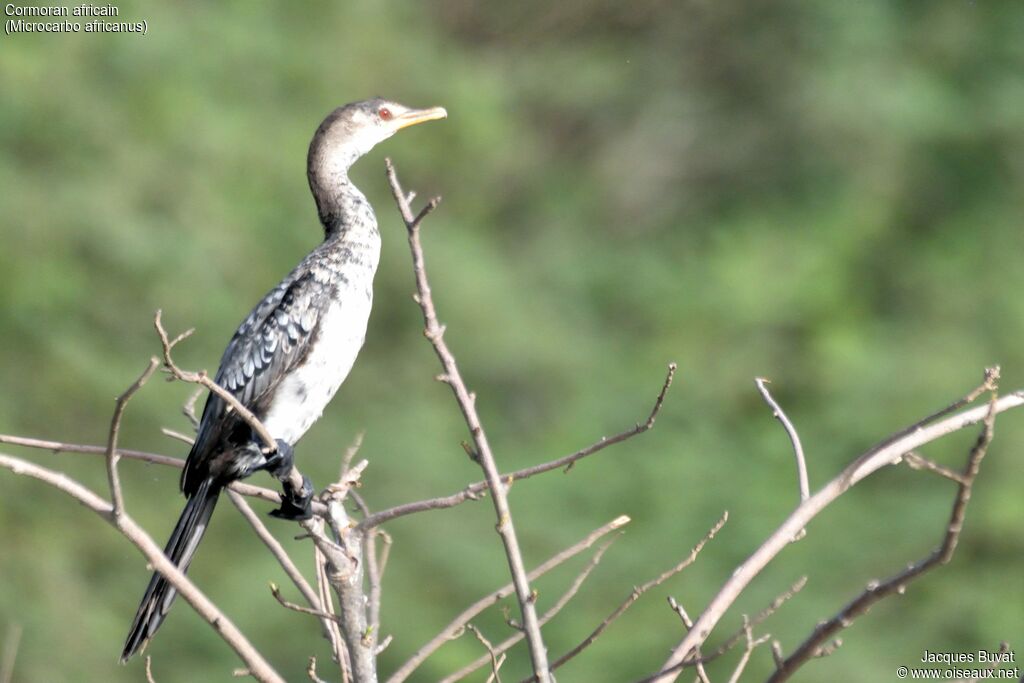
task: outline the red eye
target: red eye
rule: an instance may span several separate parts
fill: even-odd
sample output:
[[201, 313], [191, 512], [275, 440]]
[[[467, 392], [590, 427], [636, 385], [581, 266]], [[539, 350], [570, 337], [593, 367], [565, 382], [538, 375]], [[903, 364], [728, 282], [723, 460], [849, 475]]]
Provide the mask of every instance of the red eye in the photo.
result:
[[381, 107], [378, 112], [379, 118], [385, 121], [391, 120], [393, 116], [391, 110], [386, 107]]

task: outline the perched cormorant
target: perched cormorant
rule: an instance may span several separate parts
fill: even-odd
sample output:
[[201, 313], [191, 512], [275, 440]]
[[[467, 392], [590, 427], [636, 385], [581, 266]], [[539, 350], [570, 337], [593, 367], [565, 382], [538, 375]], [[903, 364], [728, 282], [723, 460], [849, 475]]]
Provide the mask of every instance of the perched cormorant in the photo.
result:
[[[307, 162], [308, 179], [326, 239], [255, 306], [236, 331], [223, 354], [215, 380], [259, 418], [277, 442], [277, 450], [267, 454], [249, 426], [214, 393], [208, 396], [194, 443], [181, 476], [180, 487], [188, 500], [164, 551], [179, 569], [186, 570], [206, 529], [223, 486], [265, 469], [282, 482], [284, 493], [281, 508], [270, 514], [288, 519], [308, 519], [313, 489], [307, 478], [300, 492], [287, 482], [293, 459], [293, 446], [316, 421], [349, 372], [364, 341], [372, 300], [372, 281], [379, 260], [380, 238], [374, 213], [364, 195], [349, 181], [348, 170], [356, 160], [403, 127], [446, 117], [444, 108], [413, 109], [380, 98], [349, 104], [334, 110], [320, 125], [311, 141]], [[159, 573], [154, 573], [143, 597], [122, 652], [122, 662], [141, 650], [159, 627], [177, 593]]]

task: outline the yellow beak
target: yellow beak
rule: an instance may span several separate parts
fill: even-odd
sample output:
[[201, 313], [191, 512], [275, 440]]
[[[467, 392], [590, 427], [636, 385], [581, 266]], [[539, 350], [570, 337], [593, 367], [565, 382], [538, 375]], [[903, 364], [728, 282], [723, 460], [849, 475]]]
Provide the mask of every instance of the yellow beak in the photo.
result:
[[446, 110], [442, 107], [432, 107], [426, 109], [410, 110], [396, 117], [397, 130], [428, 121], [446, 118], [447, 114]]

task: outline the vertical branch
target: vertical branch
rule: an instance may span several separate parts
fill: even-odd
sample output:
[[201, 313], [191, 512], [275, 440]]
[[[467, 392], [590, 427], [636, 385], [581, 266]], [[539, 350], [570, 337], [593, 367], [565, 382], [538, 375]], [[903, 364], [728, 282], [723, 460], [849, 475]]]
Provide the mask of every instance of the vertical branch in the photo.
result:
[[137, 379], [116, 399], [115, 409], [111, 421], [106, 454], [106, 466], [112, 501], [114, 518], [120, 518], [123, 513], [124, 507], [123, 495], [117, 469], [117, 465], [120, 458], [117, 452], [117, 442], [119, 437], [121, 421], [128, 402], [133, 395], [145, 384], [152, 375], [159, 363], [157, 358], [151, 357], [147, 366]]
[[452, 390], [468, 427], [474, 444], [474, 457], [484, 472], [497, 517], [496, 528], [502, 540], [520, 607], [534, 673], [541, 683], [550, 682], [546, 647], [543, 641], [535, 605], [535, 597], [530, 586], [509, 507], [505, 485], [502, 481], [492, 452], [475, 407], [475, 395], [470, 393], [466, 387], [454, 357], [444, 340], [444, 326], [439, 323], [424, 264], [424, 255], [420, 241], [419, 226], [423, 218], [439, 204], [439, 198], [432, 199], [417, 216], [413, 215], [406, 195], [399, 184], [394, 167], [388, 159], [387, 172], [393, 194], [406, 225], [418, 294], [416, 298], [424, 318], [425, 327], [424, 334], [431, 343], [444, 369], [444, 374], [440, 377]]
[[784, 412], [771, 395], [766, 386], [768, 380], [764, 378], [756, 378], [755, 383], [764, 400], [773, 411], [773, 415], [783, 426], [792, 443], [797, 466], [800, 497], [801, 502], [806, 501], [809, 496], [809, 483], [805, 457], [799, 434]]

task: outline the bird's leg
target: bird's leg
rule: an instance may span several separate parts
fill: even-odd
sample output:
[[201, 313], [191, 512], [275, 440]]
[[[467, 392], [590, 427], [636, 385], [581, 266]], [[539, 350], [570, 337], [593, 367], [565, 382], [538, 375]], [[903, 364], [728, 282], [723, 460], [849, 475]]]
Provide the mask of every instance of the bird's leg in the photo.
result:
[[312, 501], [314, 490], [311, 480], [307, 476], [302, 476], [302, 485], [297, 490], [290, 477], [294, 462], [294, 451], [291, 445], [277, 438], [275, 452], [268, 454], [264, 468], [273, 476], [282, 483], [282, 502], [280, 508], [269, 513], [275, 517], [291, 520], [300, 520], [309, 519], [312, 515]]

